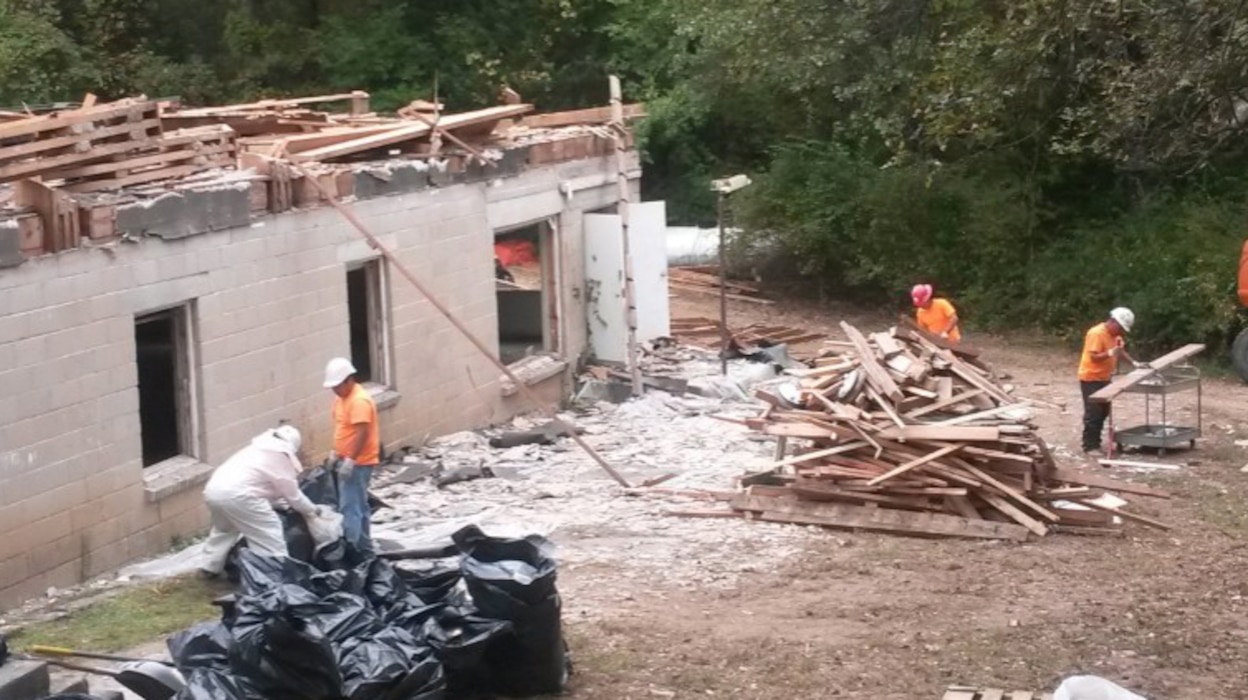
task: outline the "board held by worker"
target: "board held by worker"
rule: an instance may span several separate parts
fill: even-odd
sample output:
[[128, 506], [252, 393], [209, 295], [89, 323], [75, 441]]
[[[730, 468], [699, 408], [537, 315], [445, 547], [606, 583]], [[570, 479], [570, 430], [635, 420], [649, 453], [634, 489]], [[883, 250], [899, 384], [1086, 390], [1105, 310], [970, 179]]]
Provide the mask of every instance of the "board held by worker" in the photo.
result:
[[932, 284], [918, 284], [911, 289], [911, 298], [916, 311], [916, 321], [919, 327], [954, 344], [958, 344], [961, 339], [960, 319], [954, 306], [948, 299], [935, 296]]
[[1117, 307], [1110, 312], [1108, 319], [1093, 326], [1086, 332], [1078, 370], [1084, 412], [1082, 438], [1082, 445], [1084, 452], [1093, 455], [1101, 453], [1101, 442], [1104, 425], [1112, 409], [1109, 403], [1092, 401], [1091, 396], [1108, 385], [1117, 370], [1119, 357], [1125, 358], [1136, 367], [1147, 367], [1146, 363], [1138, 362], [1126, 351], [1125, 338], [1134, 325], [1135, 315], [1129, 308]]
[[263, 432], [214, 470], [204, 490], [204, 497], [210, 512], [212, 529], [203, 547], [204, 561], [200, 567], [202, 573], [212, 578], [223, 572], [230, 551], [240, 538], [245, 538], [250, 549], [262, 555], [273, 557], [287, 557], [288, 551], [282, 523], [274, 508], [286, 506], [308, 518], [321, 517], [321, 508], [310, 501], [301, 491], [298, 482], [302, 467], [297, 455], [301, 446], [301, 434], [292, 425], [283, 425]]
[[377, 407], [371, 395], [356, 379], [357, 371], [349, 359], [338, 357], [330, 360], [326, 367], [323, 386], [335, 394], [332, 410], [334, 448], [329, 458], [335, 463], [339, 479], [339, 509], [343, 516], [343, 530], [345, 538], [358, 549], [364, 552], [372, 552], [371, 527], [371, 513], [368, 501], [368, 491], [374, 469], [380, 461], [380, 443]]

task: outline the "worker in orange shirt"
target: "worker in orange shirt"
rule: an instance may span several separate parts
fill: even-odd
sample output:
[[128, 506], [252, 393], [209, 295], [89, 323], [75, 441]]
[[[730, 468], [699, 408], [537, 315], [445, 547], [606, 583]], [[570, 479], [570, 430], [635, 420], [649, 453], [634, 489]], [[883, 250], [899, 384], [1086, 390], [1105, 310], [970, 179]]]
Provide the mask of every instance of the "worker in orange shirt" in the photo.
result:
[[961, 339], [959, 320], [956, 310], [950, 301], [944, 298], [935, 298], [932, 285], [920, 284], [913, 287], [911, 295], [916, 311], [916, 321], [921, 328], [954, 344], [958, 344]]
[[1119, 307], [1111, 310], [1109, 319], [1090, 328], [1086, 333], [1078, 371], [1078, 375], [1084, 408], [1082, 446], [1086, 454], [1100, 454], [1102, 430], [1112, 408], [1108, 402], [1094, 402], [1089, 399], [1092, 395], [1109, 384], [1116, 371], [1119, 357], [1124, 357], [1138, 368], [1148, 366], [1135, 360], [1125, 350], [1125, 335], [1129, 333], [1134, 323], [1134, 314], [1130, 309]]
[[355, 378], [356, 370], [350, 360], [340, 357], [329, 360], [325, 373], [324, 387], [332, 390], [336, 397], [333, 405], [334, 447], [330, 459], [336, 461], [339, 480], [339, 509], [343, 516], [343, 529], [345, 538], [358, 549], [368, 554], [373, 551], [370, 522], [371, 514], [368, 502], [368, 491], [373, 471], [380, 460], [380, 440], [377, 408], [370, 394]]

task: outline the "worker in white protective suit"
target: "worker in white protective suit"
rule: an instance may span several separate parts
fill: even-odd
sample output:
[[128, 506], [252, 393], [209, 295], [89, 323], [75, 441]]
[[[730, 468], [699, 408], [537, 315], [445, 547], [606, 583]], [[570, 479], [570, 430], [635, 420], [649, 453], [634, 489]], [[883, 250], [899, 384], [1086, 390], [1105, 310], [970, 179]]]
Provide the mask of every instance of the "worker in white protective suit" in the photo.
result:
[[301, 434], [293, 426], [283, 425], [259, 435], [215, 470], [205, 487], [204, 496], [211, 513], [212, 530], [204, 545], [205, 562], [200, 567], [205, 576], [218, 576], [223, 571], [229, 553], [240, 537], [245, 538], [250, 549], [260, 554], [275, 557], [287, 557], [288, 551], [281, 522], [274, 507], [284, 504], [310, 519], [321, 516], [321, 508], [312, 503], [300, 490], [297, 479], [302, 469], [297, 454], [301, 445]]

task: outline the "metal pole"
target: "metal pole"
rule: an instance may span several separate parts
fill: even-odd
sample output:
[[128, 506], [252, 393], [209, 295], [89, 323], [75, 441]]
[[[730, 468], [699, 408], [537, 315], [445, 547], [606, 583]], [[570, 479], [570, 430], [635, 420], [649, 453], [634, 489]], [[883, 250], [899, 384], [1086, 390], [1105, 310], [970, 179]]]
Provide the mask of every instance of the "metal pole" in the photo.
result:
[[629, 205], [631, 197], [627, 175], [626, 151], [627, 126], [624, 121], [621, 85], [618, 76], [611, 75], [609, 80], [613, 133], [617, 165], [617, 180], [619, 189], [618, 214], [621, 224], [621, 243], [623, 263], [624, 319], [627, 325], [627, 368], [630, 374], [633, 396], [641, 396], [643, 392], [643, 383], [637, 339], [637, 321], [633, 269], [630, 248]]
[[726, 195], [722, 192], [718, 194], [717, 207], [717, 218], [719, 234], [718, 250], [719, 268], [719, 289], [721, 340], [721, 374], [726, 377], [728, 373], [727, 367], [730, 342], [730, 336], [727, 321], [726, 272], [726, 247], [724, 221], [724, 214]]
[[319, 192], [324, 199], [334, 208], [355, 228], [374, 250], [378, 250], [391, 266], [423, 295], [437, 311], [516, 386], [520, 394], [547, 417], [557, 427], [577, 444], [610, 476], [618, 483], [626, 488], [631, 485], [600, 455], [578, 435], [575, 430], [559, 418], [557, 411], [539, 400], [523, 381], [518, 377], [498, 358], [493, 355], [484, 343], [475, 336], [470, 329], [457, 319], [443, 303], [431, 293], [355, 215], [353, 211], [345, 206], [311, 173], [300, 164], [291, 162], [291, 167], [301, 173]]

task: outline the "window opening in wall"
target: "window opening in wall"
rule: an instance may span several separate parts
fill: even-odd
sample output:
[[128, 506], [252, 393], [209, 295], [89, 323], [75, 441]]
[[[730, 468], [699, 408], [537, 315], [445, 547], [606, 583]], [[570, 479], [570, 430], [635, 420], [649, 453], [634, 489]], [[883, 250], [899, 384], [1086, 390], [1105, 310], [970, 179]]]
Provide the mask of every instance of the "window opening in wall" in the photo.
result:
[[181, 455], [195, 457], [197, 452], [194, 387], [193, 382], [193, 343], [191, 306], [186, 305], [135, 317], [135, 331], [142, 455], [144, 468]]
[[393, 385], [389, 357], [388, 299], [384, 268], [381, 260], [374, 260], [347, 268], [347, 293], [351, 358], [357, 370], [358, 381], [389, 387]]
[[540, 223], [496, 234], [494, 238], [495, 269], [499, 332], [500, 360], [511, 365], [529, 356], [558, 351], [557, 295], [555, 291], [556, 261], [553, 227], [547, 223]]

